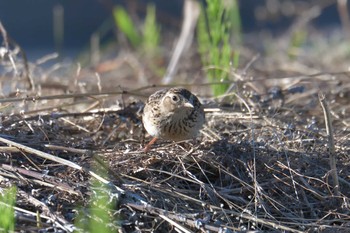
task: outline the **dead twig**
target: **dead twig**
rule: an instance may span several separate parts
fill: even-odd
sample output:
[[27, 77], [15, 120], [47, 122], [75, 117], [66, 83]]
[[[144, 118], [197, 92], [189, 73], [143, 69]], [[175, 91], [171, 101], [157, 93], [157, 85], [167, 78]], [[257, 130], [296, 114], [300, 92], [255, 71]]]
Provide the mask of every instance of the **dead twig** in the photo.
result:
[[339, 180], [337, 172], [336, 161], [335, 147], [334, 143], [333, 128], [331, 120], [331, 116], [328, 104], [325, 96], [323, 93], [319, 93], [319, 100], [323, 110], [324, 114], [326, 128], [328, 139], [328, 144], [330, 156], [330, 162], [331, 174], [333, 181], [334, 190], [334, 194], [335, 196], [339, 196], [340, 194], [339, 190], [340, 188], [339, 184]]
[[7, 50], [7, 53], [15, 71], [16, 75], [18, 74], [18, 71], [15, 65], [14, 60], [10, 52], [10, 44], [12, 44], [19, 49], [21, 56], [22, 56], [24, 69], [25, 77], [26, 78], [28, 83], [31, 90], [34, 91], [35, 89], [34, 81], [30, 74], [28, 62], [26, 54], [19, 44], [12, 39], [8, 34], [6, 30], [1, 21], [0, 22], [0, 32], [3, 38], [6, 50]]
[[347, 38], [349, 38], [350, 36], [350, 21], [349, 17], [348, 4], [347, 5], [348, 0], [337, 0], [337, 5], [338, 11], [340, 18], [344, 33], [346, 34]]
[[124, 190], [114, 185], [109, 181], [95, 173], [86, 168], [83, 167], [75, 163], [65, 159], [40, 151], [23, 145], [4, 138], [0, 136], [0, 142], [2, 142], [6, 144], [17, 148], [21, 150], [22, 151], [36, 155], [45, 159], [47, 159], [73, 168], [78, 170], [87, 172], [87, 173], [104, 184], [108, 185], [113, 188], [114, 188], [114, 190], [120, 193], [124, 193]]
[[189, 47], [192, 43], [194, 32], [195, 26], [196, 28], [198, 18], [200, 14], [200, 3], [196, 1], [190, 0], [185, 0], [183, 8], [184, 8], [184, 17], [180, 36], [174, 51], [167, 69], [166, 75], [164, 76], [163, 83], [168, 84], [172, 82], [177, 69], [178, 64], [179, 60], [185, 49]]

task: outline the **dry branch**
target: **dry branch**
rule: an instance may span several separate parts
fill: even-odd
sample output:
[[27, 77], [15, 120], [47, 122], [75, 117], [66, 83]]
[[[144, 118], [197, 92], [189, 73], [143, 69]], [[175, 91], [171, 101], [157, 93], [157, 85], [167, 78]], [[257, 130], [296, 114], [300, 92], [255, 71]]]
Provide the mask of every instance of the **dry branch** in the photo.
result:
[[339, 188], [340, 190], [338, 174], [336, 164], [337, 160], [336, 159], [335, 147], [334, 140], [333, 129], [331, 116], [328, 104], [326, 98], [324, 94], [320, 93], [319, 96], [319, 100], [321, 104], [324, 114], [326, 128], [328, 140], [329, 154], [331, 172], [332, 180], [333, 178], [334, 193], [337, 197], [338, 196], [340, 195]]

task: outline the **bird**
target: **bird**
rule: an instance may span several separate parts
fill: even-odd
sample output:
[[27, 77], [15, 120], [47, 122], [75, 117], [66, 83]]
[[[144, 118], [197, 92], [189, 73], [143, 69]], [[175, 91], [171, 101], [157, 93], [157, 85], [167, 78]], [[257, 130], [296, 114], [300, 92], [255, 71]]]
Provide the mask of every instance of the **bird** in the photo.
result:
[[197, 97], [185, 88], [176, 87], [174, 88], [160, 90], [150, 95], [144, 106], [142, 117], [142, 121], [145, 129], [153, 138], [145, 147], [142, 151], [147, 152], [158, 138], [167, 140], [178, 141], [196, 138], [205, 121], [205, 115], [203, 106]]

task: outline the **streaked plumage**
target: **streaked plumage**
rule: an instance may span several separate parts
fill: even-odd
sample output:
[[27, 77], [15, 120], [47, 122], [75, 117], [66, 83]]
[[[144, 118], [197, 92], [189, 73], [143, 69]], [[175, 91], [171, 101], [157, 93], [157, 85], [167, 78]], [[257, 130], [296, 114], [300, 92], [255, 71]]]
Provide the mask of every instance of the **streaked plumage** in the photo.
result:
[[144, 126], [148, 133], [153, 137], [177, 141], [182, 140], [195, 138], [205, 122], [205, 117], [203, 107], [197, 97], [187, 90], [183, 88], [173, 88], [169, 89], [160, 90], [151, 95], [145, 105], [142, 118]]

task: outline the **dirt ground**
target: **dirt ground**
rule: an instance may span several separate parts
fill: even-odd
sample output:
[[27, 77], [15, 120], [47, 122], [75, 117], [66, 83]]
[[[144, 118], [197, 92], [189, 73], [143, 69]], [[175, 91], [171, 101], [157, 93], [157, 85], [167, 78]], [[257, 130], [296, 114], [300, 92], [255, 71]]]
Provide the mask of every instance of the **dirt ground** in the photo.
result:
[[[198, 95], [205, 106], [207, 122], [198, 139], [177, 143], [159, 140], [147, 154], [141, 149], [152, 138], [144, 131], [140, 117], [144, 100], [154, 91], [164, 87], [152, 66], [164, 66], [169, 56], [148, 59], [129, 51], [118, 52], [112, 59], [108, 56], [93, 66], [59, 62], [47, 67], [35, 61], [27, 61], [12, 49], [14, 63], [8, 58], [0, 60], [1, 78], [0, 191], [11, 186], [17, 186], [16, 219], [16, 231], [71, 232], [76, 224], [99, 218], [90, 214], [91, 199], [96, 193], [105, 194], [113, 205], [101, 208], [112, 217], [112, 229], [124, 232], [280, 232], [350, 232], [350, 193], [349, 126], [350, 74], [348, 70], [349, 46], [338, 31], [327, 39], [321, 31], [314, 31], [307, 40], [312, 46], [298, 48], [290, 57], [290, 44], [286, 36], [274, 37], [262, 37], [261, 43], [266, 45], [264, 52], [253, 42], [256, 35], [245, 35], [239, 69], [230, 69], [230, 89], [227, 95], [216, 98], [211, 95], [210, 83], [206, 80], [195, 48], [185, 54], [179, 65], [177, 83], [165, 86], [184, 86]], [[78, 212], [86, 217], [77, 219]]]

